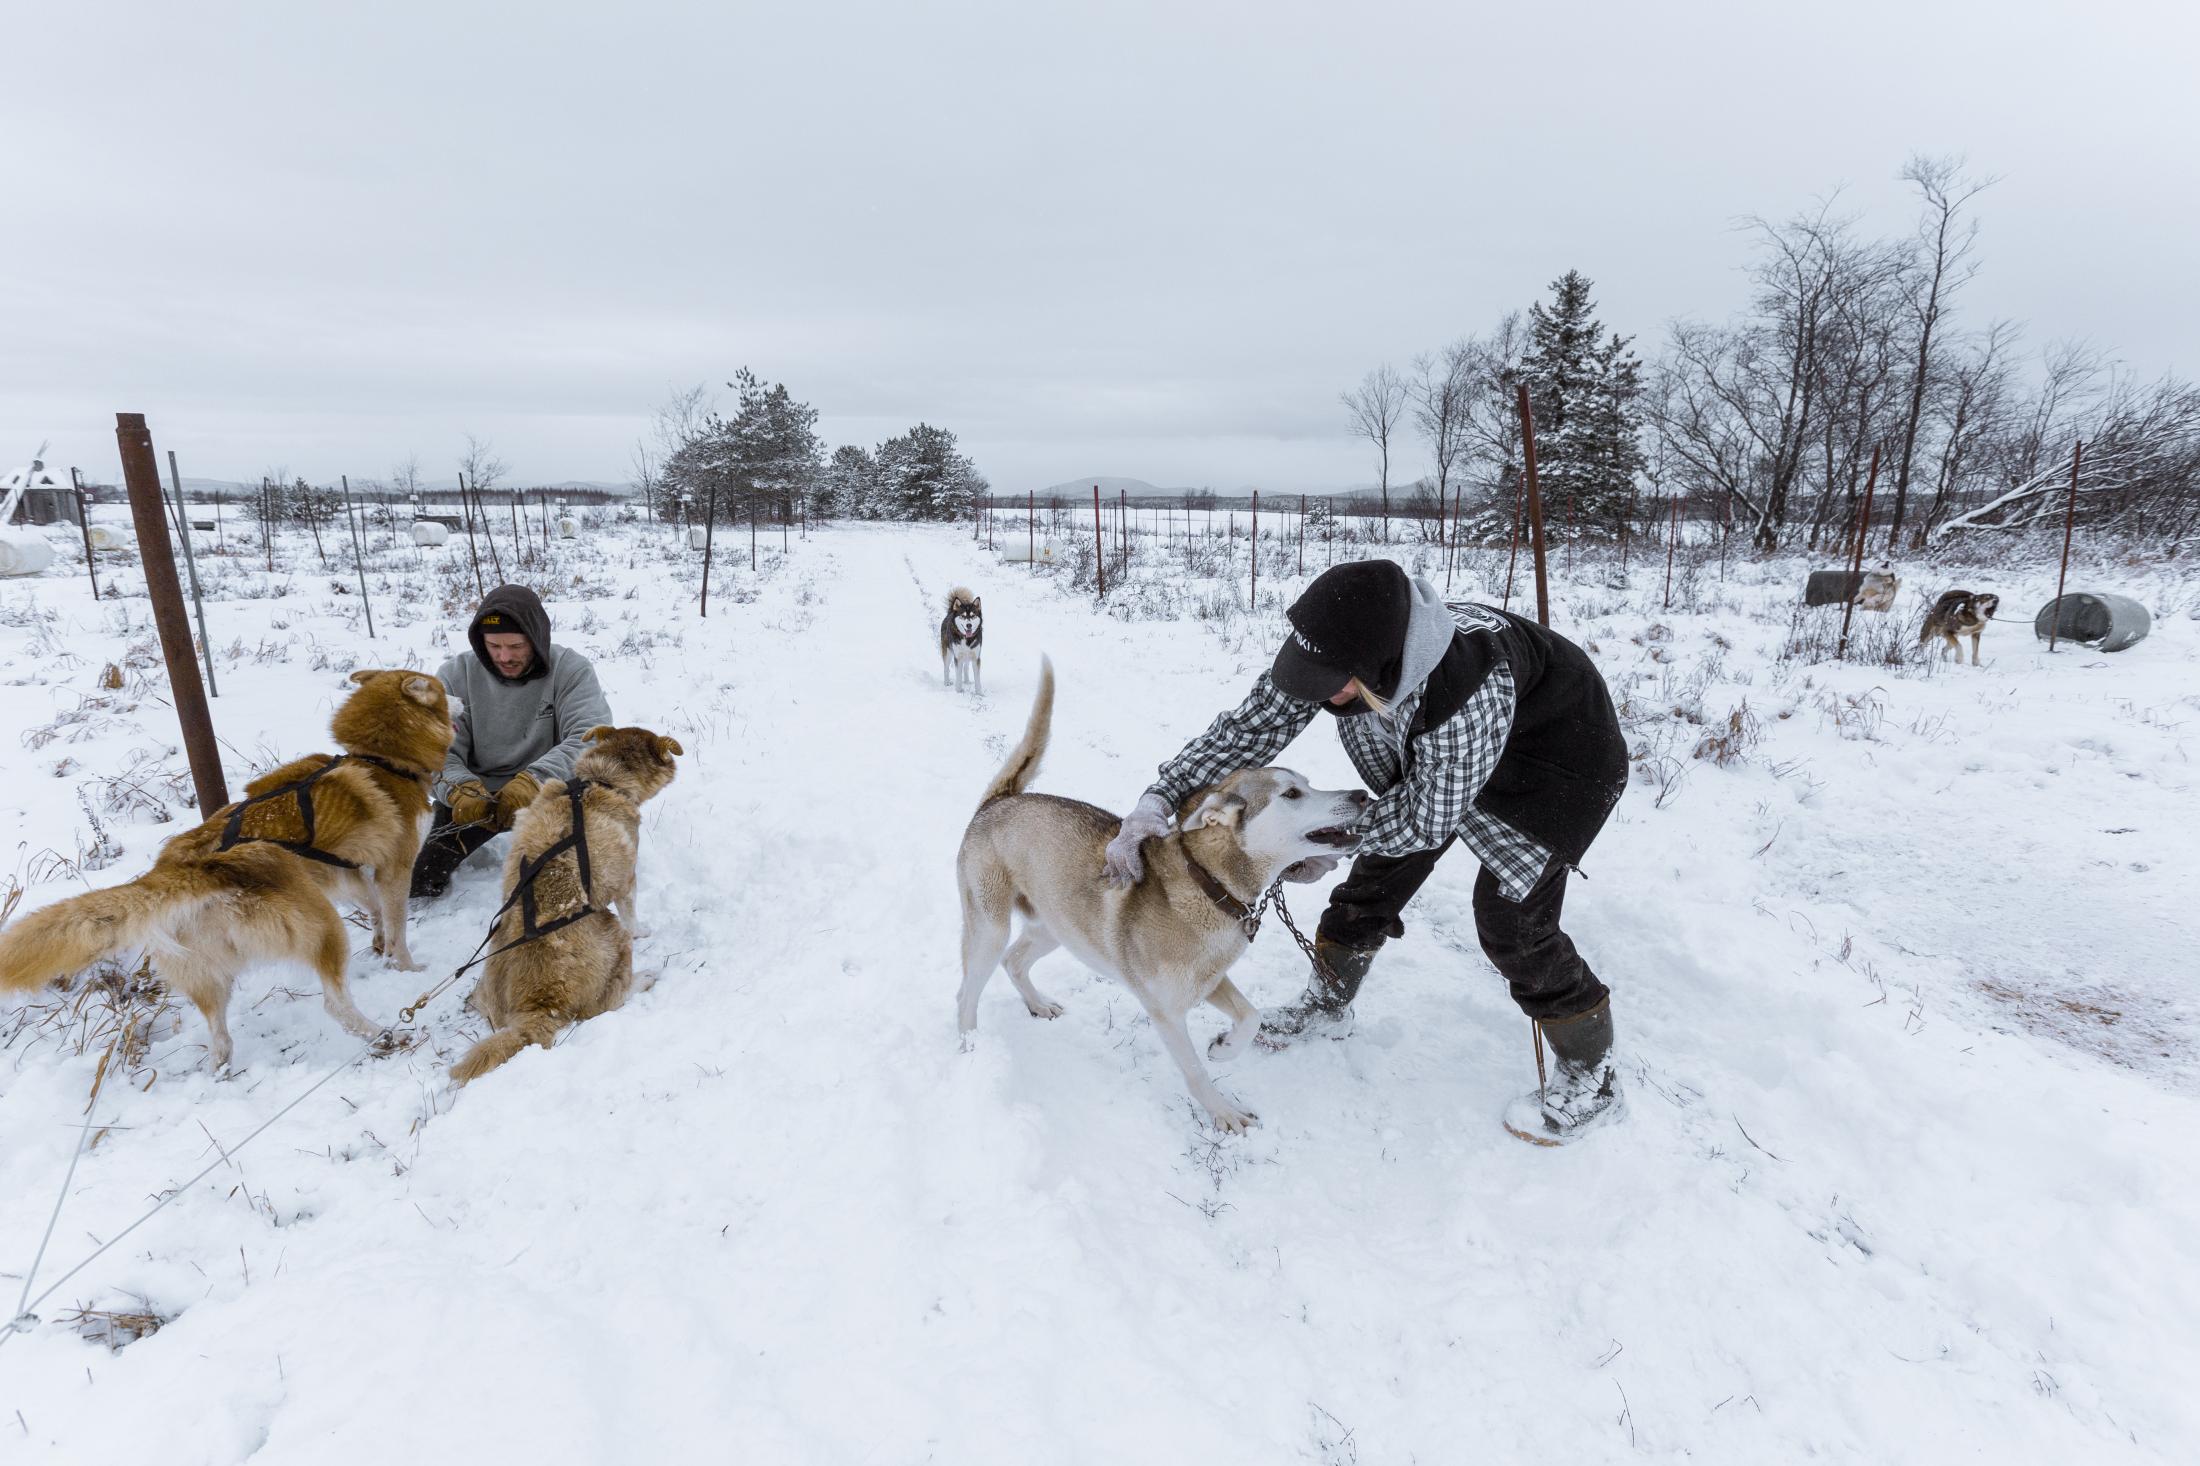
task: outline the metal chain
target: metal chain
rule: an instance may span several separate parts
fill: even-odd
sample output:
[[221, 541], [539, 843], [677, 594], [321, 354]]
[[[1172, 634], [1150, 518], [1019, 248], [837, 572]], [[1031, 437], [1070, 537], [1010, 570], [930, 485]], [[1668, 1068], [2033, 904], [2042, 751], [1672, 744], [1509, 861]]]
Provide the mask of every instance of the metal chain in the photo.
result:
[[1310, 960], [1320, 977], [1333, 987], [1342, 982], [1314, 944], [1301, 932], [1290, 913], [1282, 892], [1282, 881], [1280, 877], [1262, 897], [1261, 907], [1265, 908], [1272, 903], [1275, 911], [1296, 943]]

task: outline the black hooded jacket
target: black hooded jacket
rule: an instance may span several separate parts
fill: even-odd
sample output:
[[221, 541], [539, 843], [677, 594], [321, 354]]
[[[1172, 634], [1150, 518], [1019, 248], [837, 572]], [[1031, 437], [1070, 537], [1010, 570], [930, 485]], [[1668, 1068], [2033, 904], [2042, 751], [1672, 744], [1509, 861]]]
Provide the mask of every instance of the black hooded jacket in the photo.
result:
[[[435, 793], [447, 803], [451, 787], [476, 778], [493, 793], [515, 775], [525, 771], [542, 782], [568, 777], [589, 729], [614, 721], [593, 669], [583, 654], [551, 642], [549, 616], [535, 593], [522, 585], [498, 585], [484, 599], [467, 630], [472, 654], [451, 657], [437, 673], [449, 694], [463, 705], [454, 718], [455, 737]], [[484, 633], [511, 630], [527, 635], [536, 653], [526, 673], [509, 679], [497, 671], [485, 648]]]
[[[504, 583], [485, 595], [468, 630], [468, 639], [481, 665], [502, 682], [528, 682], [549, 675], [551, 640], [549, 616], [535, 592], [523, 585]], [[517, 678], [506, 678], [498, 671], [485, 646], [484, 632], [517, 632], [527, 636], [535, 653], [528, 669]]]
[[[1511, 732], [1494, 769], [1475, 805], [1536, 840], [1567, 863], [1578, 863], [1624, 790], [1629, 768], [1625, 743], [1608, 690], [1593, 662], [1576, 644], [1529, 619], [1478, 603], [1455, 603], [1448, 608], [1458, 625], [1426, 681], [1412, 736], [1443, 725], [1466, 705], [1500, 659], [1510, 666], [1517, 700]], [[1335, 567], [1317, 578], [1287, 612], [1301, 647], [1322, 664], [1357, 677], [1384, 698], [1394, 700], [1413, 690], [1400, 684], [1409, 667], [1408, 639], [1416, 634], [1414, 581], [1394, 561], [1372, 560]], [[1320, 705], [1338, 718], [1365, 714], [1365, 702]]]
[[1457, 713], [1479, 688], [1500, 656], [1508, 665], [1515, 685], [1516, 705], [1510, 734], [1497, 764], [1476, 801], [1478, 806], [1543, 844], [1561, 860], [1577, 865], [1625, 790], [1629, 767], [1626, 745], [1605, 681], [1585, 652], [1573, 642], [1524, 617], [1480, 604], [1464, 608], [1480, 626], [1455, 632], [1450, 648], [1429, 678], [1416, 721], [1418, 731], [1436, 727]]

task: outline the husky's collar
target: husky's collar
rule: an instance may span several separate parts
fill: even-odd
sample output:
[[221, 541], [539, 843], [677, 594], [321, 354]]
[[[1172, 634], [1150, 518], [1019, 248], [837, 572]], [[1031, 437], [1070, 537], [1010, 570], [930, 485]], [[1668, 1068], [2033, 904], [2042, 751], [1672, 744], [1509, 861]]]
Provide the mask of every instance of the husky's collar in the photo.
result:
[[949, 639], [955, 642], [975, 645], [979, 643], [982, 636], [982, 621], [978, 628], [965, 637], [957, 623], [957, 618], [951, 616], [948, 620], [947, 627]]
[[347, 752], [342, 759], [373, 765], [397, 775], [425, 784], [432, 783], [433, 771], [408, 767], [386, 758], [369, 754]]
[[1237, 898], [1185, 848], [1183, 854], [1190, 873], [1202, 892], [1212, 904], [1239, 925], [1250, 942], [1257, 936], [1262, 917], [1261, 911]]

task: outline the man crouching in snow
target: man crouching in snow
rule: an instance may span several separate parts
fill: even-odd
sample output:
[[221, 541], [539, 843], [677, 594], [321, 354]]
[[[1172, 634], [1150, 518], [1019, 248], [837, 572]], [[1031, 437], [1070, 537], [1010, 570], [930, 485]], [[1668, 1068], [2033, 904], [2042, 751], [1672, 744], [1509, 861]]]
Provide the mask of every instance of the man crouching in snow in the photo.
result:
[[[1362, 844], [1319, 923], [1314, 972], [1300, 1001], [1263, 1019], [1260, 1041], [1273, 1048], [1313, 1034], [1342, 1038], [1351, 1030], [1351, 1004], [1383, 941], [1404, 934], [1399, 914], [1453, 844], [1463, 844], [1481, 866], [1471, 898], [1480, 944], [1558, 1057], [1551, 1080], [1508, 1109], [1506, 1126], [1524, 1139], [1559, 1144], [1618, 1112], [1609, 994], [1558, 925], [1568, 870], [1576, 867], [1626, 787], [1626, 747], [1608, 691], [1595, 666], [1578, 647], [1530, 620], [1478, 604], [1445, 605], [1434, 587], [1387, 560], [1339, 565], [1315, 579], [1287, 613], [1294, 632], [1245, 700], [1167, 762], [1106, 851], [1105, 878], [1120, 886], [1143, 878], [1142, 842], [1168, 831], [1172, 814], [1193, 791], [1240, 768], [1268, 764], [1323, 710], [1337, 718], [1341, 742], [1375, 798], [1355, 829]], [[1287, 880], [1316, 880], [1335, 867], [1333, 857], [1291, 867]]]
[[414, 867], [410, 894], [416, 898], [443, 895], [459, 862], [497, 834], [508, 830], [546, 781], [568, 779], [588, 730], [614, 722], [590, 662], [576, 651], [551, 643], [549, 617], [533, 590], [508, 583], [488, 593], [467, 630], [472, 653], [446, 661], [438, 675], [450, 697], [464, 705], [453, 721], [456, 733], [436, 788], [433, 824]]

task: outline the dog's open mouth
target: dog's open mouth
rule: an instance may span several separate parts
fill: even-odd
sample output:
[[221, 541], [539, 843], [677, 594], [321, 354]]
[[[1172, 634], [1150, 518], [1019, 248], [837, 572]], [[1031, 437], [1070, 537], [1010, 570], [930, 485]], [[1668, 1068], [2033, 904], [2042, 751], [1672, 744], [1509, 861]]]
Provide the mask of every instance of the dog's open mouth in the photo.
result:
[[1332, 826], [1308, 832], [1305, 837], [1309, 842], [1335, 848], [1349, 848], [1359, 844], [1359, 837], [1345, 826]]

